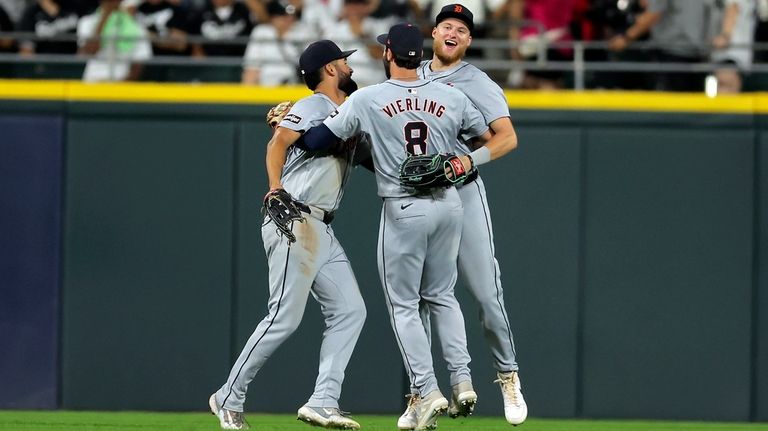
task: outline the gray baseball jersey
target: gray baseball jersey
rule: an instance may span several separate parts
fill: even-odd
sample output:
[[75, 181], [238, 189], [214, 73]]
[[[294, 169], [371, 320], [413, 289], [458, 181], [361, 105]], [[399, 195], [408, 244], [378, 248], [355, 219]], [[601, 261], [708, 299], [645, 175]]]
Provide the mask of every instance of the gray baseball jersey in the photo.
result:
[[451, 370], [451, 385], [471, 379], [463, 315], [453, 293], [457, 272], [456, 266], [463, 209], [457, 190], [453, 187], [435, 190], [430, 194], [413, 196], [398, 183], [399, 166], [408, 154], [425, 154], [456, 151], [457, 137], [462, 132], [475, 136], [485, 133], [487, 126], [480, 113], [462, 93], [443, 85], [422, 80], [410, 81], [387, 80], [383, 83], [358, 90], [324, 123], [338, 137], [347, 138], [361, 132], [369, 133], [379, 195], [383, 198], [378, 245], [378, 268], [395, 336], [411, 381], [423, 396], [438, 389], [429, 343], [419, 315], [418, 305], [420, 301], [430, 304], [431, 317], [437, 326], [442, 350], [454, 366]]
[[[486, 338], [492, 352], [496, 369], [502, 372], [517, 370], [516, 353], [508, 316], [504, 303], [499, 264], [495, 257], [495, 250], [490, 212], [483, 181], [479, 176], [476, 180], [459, 188], [459, 192], [464, 208], [464, 214], [458, 260], [459, 272], [470, 293], [476, 298], [481, 310], [479, 314]], [[463, 61], [449, 70], [435, 72], [430, 69], [431, 61], [424, 61], [418, 69], [419, 77], [447, 84], [466, 94], [483, 115], [487, 124], [504, 117], [509, 117], [509, 108], [502, 89], [483, 72], [474, 66]], [[467, 145], [459, 145], [467, 151], [471, 151]]]
[[[283, 169], [281, 180], [284, 188], [296, 199], [302, 202], [313, 205], [327, 211], [333, 211], [337, 209], [343, 194], [343, 187], [349, 175], [354, 148], [342, 149], [333, 157], [329, 157], [329, 151], [313, 152], [305, 151], [293, 145], [289, 150], [286, 163]], [[329, 113], [336, 109], [337, 105], [322, 93], [316, 93], [296, 103], [286, 115], [278, 126], [301, 132], [321, 123]]]
[[489, 129], [482, 115], [465, 95], [456, 90], [424, 80], [412, 82], [389, 80], [383, 83], [367, 87], [364, 92], [358, 90], [325, 123], [336, 136], [346, 139], [362, 131], [370, 135], [379, 196], [384, 197], [404, 197], [412, 194], [400, 185], [398, 178], [399, 166], [409, 154], [417, 155], [453, 152], [457, 151], [456, 139], [461, 133], [475, 138]]
[[[323, 221], [324, 211], [334, 211], [338, 206], [354, 149], [343, 148], [335, 156], [327, 152], [308, 152], [291, 146], [282, 174], [281, 183], [299, 201], [307, 205], [311, 212], [302, 223], [295, 222], [292, 229], [297, 241], [291, 245], [277, 230], [267, 217], [262, 227], [262, 236], [269, 267], [269, 289], [268, 314], [258, 325], [243, 349], [231, 370], [227, 381], [216, 394], [217, 404], [229, 410], [242, 412], [248, 385], [271, 355], [294, 331], [301, 321], [310, 291], [319, 303], [327, 325], [321, 345], [318, 375], [314, 392], [306, 404], [312, 407], [337, 408], [346, 367], [362, 328], [366, 313], [365, 306], [347, 256], [335, 236], [332, 227]], [[315, 94], [297, 102], [279, 125], [299, 132], [319, 123], [338, 106], [323, 94]]]

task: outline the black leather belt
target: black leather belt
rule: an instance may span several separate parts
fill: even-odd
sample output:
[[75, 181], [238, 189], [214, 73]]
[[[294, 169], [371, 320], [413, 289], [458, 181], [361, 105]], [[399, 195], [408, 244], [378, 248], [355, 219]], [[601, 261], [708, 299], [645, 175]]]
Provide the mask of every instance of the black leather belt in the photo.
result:
[[328, 225], [332, 222], [335, 216], [335, 212], [328, 212], [318, 208], [310, 206], [300, 202], [296, 202], [297, 207], [302, 211], [320, 220], [324, 223]]

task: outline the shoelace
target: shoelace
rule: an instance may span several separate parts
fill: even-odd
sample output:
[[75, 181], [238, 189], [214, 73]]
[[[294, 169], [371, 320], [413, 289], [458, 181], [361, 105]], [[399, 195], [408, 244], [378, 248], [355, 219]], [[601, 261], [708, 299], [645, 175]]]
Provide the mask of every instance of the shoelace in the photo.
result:
[[415, 411], [416, 407], [421, 400], [421, 399], [420, 395], [416, 394], [409, 394], [405, 396], [405, 397], [409, 399], [406, 410], [409, 413], [413, 411]]
[[517, 397], [517, 393], [514, 382], [514, 374], [508, 377], [504, 378], [497, 378], [493, 383], [500, 383], [504, 393], [510, 396], [511, 400], [514, 405], [519, 406], [518, 398]]
[[239, 428], [246, 429], [250, 427], [248, 423], [244, 418], [243, 413], [227, 410], [225, 410], [225, 421], [234, 425]]
[[344, 417], [349, 417], [351, 416], [351, 412], [343, 411], [339, 409], [335, 409], [337, 414]]

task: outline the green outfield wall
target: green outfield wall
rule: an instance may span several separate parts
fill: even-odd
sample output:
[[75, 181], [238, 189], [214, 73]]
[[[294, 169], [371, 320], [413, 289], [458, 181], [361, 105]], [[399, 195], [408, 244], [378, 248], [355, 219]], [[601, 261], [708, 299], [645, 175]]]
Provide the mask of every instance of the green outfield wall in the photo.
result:
[[[553, 93], [507, 94], [519, 140], [517, 151], [482, 168], [493, 217], [497, 252], [530, 414], [538, 417], [667, 418], [739, 421], [768, 419], [768, 163], [768, 96], [754, 95], [716, 101], [696, 95]], [[205, 410], [208, 396], [224, 382], [233, 360], [259, 320], [266, 314], [267, 270], [261, 238], [260, 201], [267, 187], [263, 150], [270, 133], [262, 118], [274, 101], [303, 97], [303, 89], [256, 90], [237, 87], [111, 86], [47, 83], [40, 87], [0, 82], [0, 119], [14, 117], [14, 136], [0, 135], [0, 160], [11, 138], [15, 148], [43, 124], [57, 124], [61, 169], [50, 182], [62, 192], [51, 196], [62, 201], [47, 211], [60, 215], [60, 229], [51, 231], [60, 247], [60, 267], [53, 282], [60, 304], [46, 313], [58, 338], [57, 377], [50, 379], [57, 407], [69, 409]], [[346, 375], [342, 407], [355, 413], [398, 414], [404, 402], [405, 380], [377, 275], [375, 253], [380, 205], [371, 173], [356, 169], [333, 227], [351, 260], [368, 307], [368, 319]], [[311, 396], [323, 323], [317, 304], [311, 298], [302, 326], [270, 360], [250, 387], [247, 411], [293, 412]], [[460, 285], [456, 290], [465, 311], [474, 379], [479, 398], [477, 415], [502, 415], [501, 399], [473, 301]], [[34, 276], [37, 269], [19, 262], [1, 279], [3, 295], [24, 295], [15, 279]], [[31, 189], [3, 203], [12, 208], [36, 192]], [[443, 361], [436, 361], [444, 391], [449, 391]], [[18, 372], [35, 374], [36, 362]], [[14, 407], [0, 396], [0, 407]], [[18, 169], [4, 175], [25, 176]]]

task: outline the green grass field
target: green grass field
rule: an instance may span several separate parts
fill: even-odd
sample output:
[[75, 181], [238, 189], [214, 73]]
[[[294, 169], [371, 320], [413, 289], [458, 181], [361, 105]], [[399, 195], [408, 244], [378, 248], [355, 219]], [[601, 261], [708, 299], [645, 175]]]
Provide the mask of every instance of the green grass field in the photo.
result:
[[[164, 431], [215, 431], [219, 429], [217, 420], [211, 414], [193, 413], [102, 412], [40, 411], [0, 411], [0, 430], [27, 431], [122, 431], [130, 430], [145, 431], [151, 430]], [[520, 427], [513, 428], [500, 417], [476, 417], [453, 420], [446, 417], [440, 419], [438, 430], [445, 431], [583, 431], [685, 431], [691, 430], [714, 431], [768, 431], [768, 423], [752, 424], [736, 423], [688, 422], [580, 420], [530, 419]], [[245, 414], [253, 431], [311, 431], [316, 429], [296, 420], [294, 415]], [[396, 416], [382, 416], [361, 415], [353, 417], [361, 423], [361, 431], [396, 431]]]

